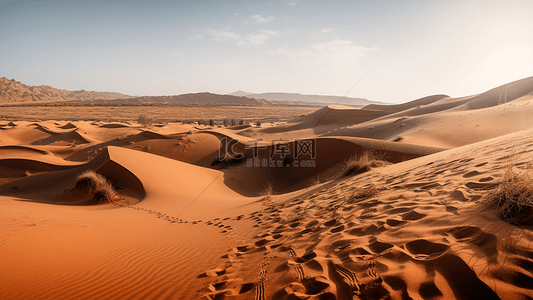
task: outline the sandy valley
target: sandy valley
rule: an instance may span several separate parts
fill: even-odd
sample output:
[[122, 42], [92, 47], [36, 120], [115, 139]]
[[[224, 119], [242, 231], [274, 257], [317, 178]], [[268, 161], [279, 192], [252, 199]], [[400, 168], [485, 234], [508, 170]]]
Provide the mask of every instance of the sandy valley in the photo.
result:
[[[164, 110], [152, 125], [134, 122], [137, 111], [121, 118], [117, 113], [99, 119], [80, 106], [77, 119], [33, 113], [26, 120], [19, 111], [0, 123], [0, 276], [0, 299], [429, 299], [532, 299], [533, 291], [532, 202], [502, 210], [494, 200], [504, 184], [530, 174], [533, 161], [533, 76], [476, 95], [457, 98], [439, 94], [396, 105], [373, 104], [362, 107], [336, 105], [303, 108], [292, 115], [277, 115], [273, 122], [254, 122], [273, 112], [270, 107], [233, 107], [233, 112], [242, 110], [243, 125], [226, 126], [171, 121], [185, 117], [165, 116]], [[218, 114], [216, 105], [212, 113], [188, 111], [189, 119], [222, 119], [231, 113]]]

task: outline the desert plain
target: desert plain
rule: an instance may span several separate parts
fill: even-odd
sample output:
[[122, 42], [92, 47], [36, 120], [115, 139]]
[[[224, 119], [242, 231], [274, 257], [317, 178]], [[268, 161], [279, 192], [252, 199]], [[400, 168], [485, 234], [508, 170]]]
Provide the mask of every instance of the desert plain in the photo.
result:
[[[288, 119], [286, 110], [242, 106], [234, 109], [242, 111], [243, 125], [227, 126], [172, 121], [177, 118], [160, 113], [165, 122], [137, 123], [136, 112], [120, 117], [125, 107], [116, 107], [105, 116], [76, 107], [78, 116], [69, 119], [58, 106], [52, 117], [40, 107], [11, 108], [14, 115], [0, 123], [0, 299], [451, 299], [533, 299], [533, 203], [529, 177], [533, 164], [533, 76], [476, 95], [454, 98], [444, 95], [434, 95], [397, 105], [369, 105], [362, 107], [334, 105], [301, 109]], [[187, 113], [189, 119], [217, 119], [217, 107], [212, 107], [212, 114], [194, 115], [194, 110]], [[518, 194], [508, 189], [510, 182], [522, 189]], [[526, 197], [519, 204], [504, 202]]]

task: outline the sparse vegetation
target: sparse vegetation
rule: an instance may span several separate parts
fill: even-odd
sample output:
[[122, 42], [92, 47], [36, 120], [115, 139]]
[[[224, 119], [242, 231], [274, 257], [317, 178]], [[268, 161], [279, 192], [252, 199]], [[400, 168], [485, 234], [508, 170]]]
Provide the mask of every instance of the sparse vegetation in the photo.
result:
[[52, 104], [40, 103], [42, 104], [2, 106], [2, 114], [3, 120], [10, 121], [23, 120], [27, 121], [50, 120], [56, 120], [75, 121], [80, 120], [99, 121], [111, 119], [122, 122], [137, 120], [142, 113], [159, 122], [193, 122], [199, 119], [213, 119], [217, 125], [222, 123], [224, 118], [230, 116], [250, 122], [250, 120], [273, 120], [280, 122], [291, 120], [303, 113], [311, 113], [317, 110], [317, 106], [306, 107], [302, 106], [252, 106], [218, 105], [167, 105], [159, 104], [119, 105], [56, 103]]
[[377, 195], [380, 193], [380, 189], [371, 183], [370, 185], [361, 188], [357, 188], [354, 192], [352, 196], [352, 201], [355, 200], [359, 200], [369, 198]]
[[89, 194], [89, 202], [97, 203], [109, 202], [113, 202], [117, 198], [117, 194], [113, 186], [109, 183], [105, 177], [99, 174], [92, 170], [87, 170], [78, 176], [78, 179], [76, 183], [76, 188], [85, 189]]
[[344, 175], [348, 176], [352, 174], [358, 174], [369, 171], [373, 168], [383, 166], [390, 164], [389, 162], [383, 160], [383, 155], [378, 155], [374, 152], [370, 151], [364, 151], [358, 156], [356, 155], [346, 160], [346, 164], [343, 170]]
[[153, 124], [153, 119], [146, 116], [147, 115], [141, 114], [138, 119], [138, 123], [144, 126], [145, 127], [151, 127]]
[[256, 124], [257, 127], [261, 127], [261, 121], [257, 121]]
[[264, 188], [260, 193], [260, 196], [265, 198], [263, 199], [265, 200], [271, 200], [272, 195], [274, 195], [274, 192], [272, 184], [269, 182], [268, 181]]
[[394, 142], [399, 142], [403, 140], [404, 140], [404, 136], [400, 135], [396, 137], [393, 141]]
[[224, 127], [234, 126], [239, 125], [244, 125], [244, 121], [243, 119], [233, 118], [225, 118], [224, 120], [223, 118], [223, 123]]
[[211, 165], [212, 167], [216, 165], [221, 163], [225, 166], [228, 166], [232, 164], [236, 164], [241, 162], [243, 160], [244, 156], [243, 154], [238, 154], [234, 156], [233, 156], [228, 153], [221, 157], [215, 157], [211, 163]]
[[321, 184], [327, 180], [322, 178], [323, 177], [318, 176], [314, 178], [313, 178], [311, 182], [313, 186]]
[[498, 186], [494, 189], [488, 192], [486, 196], [488, 201], [487, 205], [492, 208], [496, 208], [497, 214], [504, 220], [516, 224], [533, 225], [533, 177], [531, 169], [525, 170], [516, 170], [512, 164], [506, 168], [505, 173]]

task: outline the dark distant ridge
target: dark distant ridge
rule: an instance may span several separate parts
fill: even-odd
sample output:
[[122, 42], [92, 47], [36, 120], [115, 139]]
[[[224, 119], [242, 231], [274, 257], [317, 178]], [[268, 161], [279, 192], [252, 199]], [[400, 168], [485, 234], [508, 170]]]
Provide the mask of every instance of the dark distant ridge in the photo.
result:
[[123, 99], [105, 100], [98, 100], [86, 101], [91, 103], [122, 104], [206, 104], [253, 105], [271, 105], [269, 101], [229, 95], [222, 95], [205, 92], [203, 93], [194, 93], [169, 96], [146, 96]]
[[306, 103], [323, 104], [336, 104], [349, 105], [362, 106], [372, 104], [388, 104], [382, 102], [376, 101], [372, 101], [362, 98], [356, 98], [336, 96], [312, 95], [307, 95], [296, 93], [261, 93], [257, 94], [249, 93], [242, 91], [238, 91], [227, 95], [242, 96], [257, 99], [262, 99], [270, 101], [280, 101], [297, 103], [302, 104]]
[[36, 86], [29, 86], [14, 80], [3, 77], [0, 80], [0, 104], [6, 105], [17, 104], [21, 104], [60, 103], [66, 102], [81, 103], [108, 104], [108, 105], [119, 104], [198, 104], [233, 105], [318, 105], [339, 104], [357, 106], [362, 106], [372, 104], [387, 104], [382, 102], [370, 101], [366, 99], [334, 96], [306, 95], [295, 93], [274, 93], [252, 94], [242, 91], [238, 91], [234, 93], [223, 95], [206, 92], [167, 96], [132, 96], [114, 92], [103, 92], [79, 90], [80, 91], [72, 91], [57, 89], [46, 85]]
[[8, 79], [3, 76], [0, 80], [0, 104], [34, 103], [41, 102], [75, 101], [84, 101], [100, 99], [130, 98], [133, 96], [112, 92], [102, 92], [79, 90], [81, 91], [70, 91], [58, 89], [46, 85], [36, 86], [28, 86], [12, 79]]
[[70, 91], [58, 89], [48, 86], [29, 86], [14, 80], [3, 77], [0, 80], [0, 104], [21, 104], [58, 103], [74, 103], [115, 104], [208, 104], [231, 105], [271, 105], [270, 101], [229, 95], [222, 95], [205, 92], [168, 96], [144, 96], [140, 97], [111, 92], [79, 91]]

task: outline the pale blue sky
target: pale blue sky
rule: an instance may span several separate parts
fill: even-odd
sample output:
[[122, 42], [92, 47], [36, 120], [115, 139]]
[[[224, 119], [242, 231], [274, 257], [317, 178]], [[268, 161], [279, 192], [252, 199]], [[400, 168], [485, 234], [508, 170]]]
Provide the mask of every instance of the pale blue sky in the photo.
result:
[[[467, 96], [522, 78], [533, 76], [533, 0], [492, 1], [342, 1], [292, 0], [255, 2], [249, 1], [60, 1], [4, 1], [0, 3], [0, 77], [13, 78], [29, 85], [50, 85], [57, 88], [72, 90], [114, 91], [133, 95], [169, 95], [198, 92], [230, 93], [239, 90], [251, 92], [288, 92], [359, 97], [380, 101], [399, 103], [430, 95], [443, 93], [453, 96]], [[351, 91], [347, 92], [366, 74], [365, 78]]]

